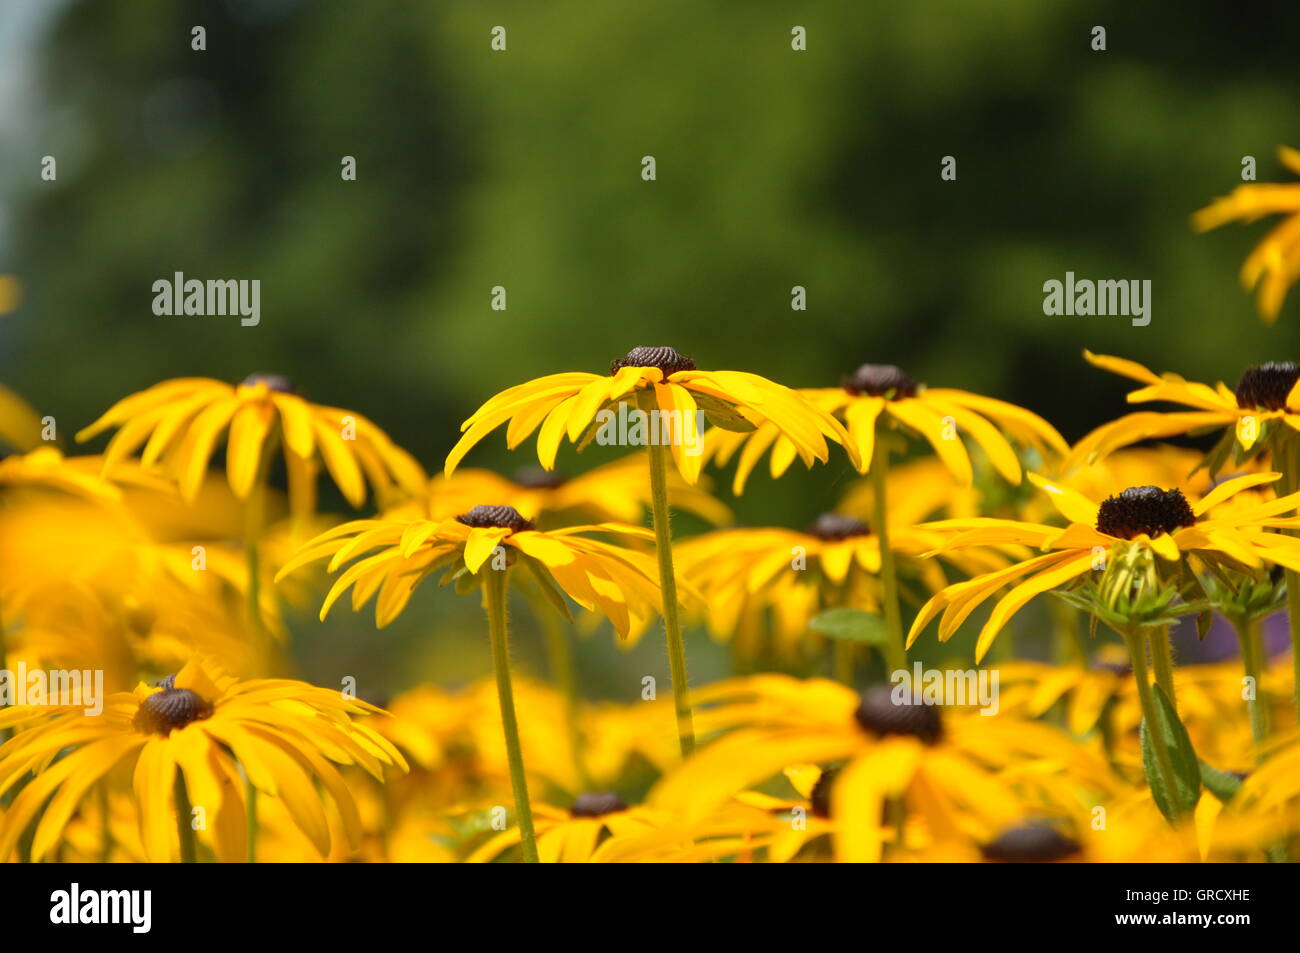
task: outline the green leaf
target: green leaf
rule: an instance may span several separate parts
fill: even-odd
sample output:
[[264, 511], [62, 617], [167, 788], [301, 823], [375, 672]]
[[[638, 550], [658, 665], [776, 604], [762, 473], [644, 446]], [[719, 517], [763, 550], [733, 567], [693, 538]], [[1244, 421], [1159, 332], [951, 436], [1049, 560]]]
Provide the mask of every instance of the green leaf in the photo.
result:
[[849, 608], [837, 608], [821, 612], [808, 623], [811, 629], [829, 638], [874, 645], [884, 645], [889, 635], [882, 617], [864, 610]]
[[736, 408], [717, 398], [693, 391], [692, 395], [699, 409], [704, 412], [707, 421], [712, 425], [725, 430], [743, 433], [753, 432], [757, 429], [755, 424], [740, 414]]
[[1226, 804], [1233, 799], [1242, 786], [1242, 780], [1233, 774], [1219, 770], [1204, 762], [1200, 762], [1200, 773], [1203, 784], [1213, 795]]
[[[1202, 780], [1201, 768], [1187, 732], [1177, 714], [1176, 710], [1159, 684], [1153, 686], [1156, 724], [1153, 728], [1144, 718], [1141, 728], [1141, 746], [1144, 771], [1157, 806], [1163, 815], [1172, 823], [1191, 812], [1199, 799]], [[1174, 777], [1166, 780], [1161, 775], [1153, 746], [1152, 731], [1170, 755]]]

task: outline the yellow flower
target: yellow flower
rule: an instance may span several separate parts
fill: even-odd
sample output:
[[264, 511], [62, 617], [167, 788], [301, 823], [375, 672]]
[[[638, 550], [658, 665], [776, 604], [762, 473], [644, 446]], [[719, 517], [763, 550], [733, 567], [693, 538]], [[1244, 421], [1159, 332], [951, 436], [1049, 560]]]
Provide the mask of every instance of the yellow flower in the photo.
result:
[[142, 447], [140, 461], [147, 467], [159, 466], [176, 481], [185, 500], [193, 503], [206, 477], [209, 462], [221, 433], [229, 428], [226, 468], [229, 485], [238, 499], [247, 499], [257, 484], [274, 441], [282, 438], [290, 491], [300, 512], [312, 507], [318, 456], [348, 502], [356, 508], [365, 502], [367, 480], [382, 502], [397, 487], [413, 495], [421, 492], [426, 478], [419, 464], [368, 419], [353, 412], [308, 402], [296, 394], [291, 382], [278, 375], [254, 374], [237, 386], [206, 378], [172, 379], [122, 399], [76, 437], [83, 442], [110, 428], [120, 428], [107, 447], [104, 463], [106, 472]]
[[[1241, 184], [1227, 196], [1220, 198], [1193, 215], [1193, 227], [1202, 233], [1234, 220], [1250, 223], [1271, 214], [1281, 214], [1287, 217], [1262, 239], [1244, 262], [1240, 274], [1243, 285], [1247, 290], [1258, 287], [1257, 307], [1263, 320], [1270, 325], [1276, 321], [1288, 289], [1300, 275], [1300, 183], [1282, 184]], [[1276, 152], [1280, 162], [1293, 173], [1300, 174], [1300, 152], [1281, 145]]]
[[554, 374], [512, 387], [491, 398], [461, 425], [462, 437], [446, 458], [445, 473], [450, 476], [467, 452], [489, 433], [507, 422], [507, 444], [512, 450], [536, 431], [539, 464], [551, 471], [562, 439], [579, 444], [602, 410], [610, 410], [632, 398], [641, 408], [673, 413], [678, 416], [646, 427], [646, 439], [671, 443], [672, 455], [683, 478], [692, 485], [697, 481], [704, 458], [697, 445], [704, 437], [697, 425], [697, 412], [701, 412], [717, 427], [751, 430], [764, 424], [787, 441], [792, 459], [797, 455], [807, 466], [828, 460], [827, 438], [847, 446], [847, 436], [839, 423], [788, 388], [755, 374], [733, 371], [705, 371], [697, 369], [693, 360], [668, 347], [638, 347], [614, 362], [608, 377], [586, 372]]
[[1300, 430], [1300, 394], [1292, 394], [1300, 377], [1300, 366], [1290, 362], [1272, 362], [1245, 370], [1235, 392], [1219, 381], [1214, 387], [1201, 383], [1191, 382], [1174, 373], [1156, 374], [1134, 361], [1084, 351], [1089, 363], [1146, 385], [1127, 394], [1128, 403], [1165, 401], [1193, 408], [1185, 411], [1142, 411], [1131, 413], [1094, 429], [1076, 444], [1065, 463], [1065, 470], [1099, 461], [1116, 449], [1144, 440], [1230, 428], [1243, 449], [1249, 451], [1265, 434], [1265, 424], [1279, 420], [1292, 430]]
[[202, 834], [220, 861], [245, 860], [247, 813], [241, 770], [262, 796], [281, 800], [301, 830], [323, 854], [329, 853], [331, 838], [316, 782], [326, 790], [346, 822], [354, 846], [361, 832], [351, 794], [334, 764], [357, 765], [379, 779], [385, 764], [407, 767], [392, 744], [352, 717], [379, 710], [336, 692], [290, 680], [268, 679], [244, 681], [214, 677], [193, 660], [173, 678], [107, 697], [102, 715], [70, 707], [17, 706], [0, 712], [0, 726], [29, 726], [0, 748], [0, 792], [7, 791], [33, 770], [36, 776], [16, 795], [0, 831], [0, 859], [8, 857], [31, 822], [39, 816], [31, 845], [31, 860], [41, 860], [57, 845], [64, 827], [87, 792], [126, 760], [133, 762], [133, 786], [139, 810], [140, 835], [148, 859], [158, 863], [176, 859], [179, 850], [178, 823], [189, 826], [189, 817], [179, 817], [177, 794], [184, 789], [190, 804], [204, 809], [208, 830]]
[[92, 501], [112, 503], [121, 503], [122, 494], [119, 488], [83, 466], [79, 466], [77, 459], [69, 460], [55, 447], [38, 447], [26, 454], [8, 456], [0, 460], [0, 489], [38, 486], [77, 495]]
[[[836, 859], [849, 862], [880, 861], [886, 837], [885, 804], [901, 799], [906, 813], [919, 815], [935, 841], [984, 842], [1025, 814], [1027, 797], [1000, 774], [1020, 762], [1037, 765], [1037, 775], [1070, 774], [1082, 788], [1107, 791], [1114, 783], [1105, 765], [1054, 728], [1001, 715], [983, 716], [977, 710], [898, 702], [893, 685], [877, 685], [861, 696], [840, 684], [818, 679], [802, 682], [782, 676], [768, 675], [722, 683], [698, 693], [701, 726], [736, 729], [707, 745], [657, 784], [646, 803], [689, 819], [709, 815], [729, 798], [793, 766], [842, 762], [826, 795], [834, 834]], [[710, 702], [721, 703], [717, 709], [704, 708]]]
[[[1230, 502], [1235, 493], [1280, 479], [1277, 473], [1261, 473], [1234, 478], [1220, 484], [1193, 504], [1177, 489], [1162, 490], [1154, 486], [1131, 487], [1099, 503], [1066, 486], [1030, 473], [1030, 480], [1048, 494], [1054, 506], [1070, 524], [1066, 527], [990, 518], [957, 519], [928, 524], [923, 527], [953, 534], [941, 550], [971, 546], [1018, 544], [1036, 547], [1046, 553], [944, 589], [929, 600], [914, 620], [908, 639], [909, 647], [934, 617], [942, 611], [939, 639], [947, 642], [973, 610], [1007, 585], [1015, 585], [997, 604], [979, 634], [975, 658], [980, 662], [1007, 621], [1036, 595], [1065, 585], [1118, 559], [1121, 548], [1134, 547], [1173, 564], [1192, 554], [1206, 562], [1224, 562], [1253, 569], [1274, 565], [1300, 568], [1300, 539], [1267, 530], [1290, 527], [1295, 521], [1278, 518], [1300, 505], [1300, 493], [1248, 506], [1233, 506]], [[1229, 503], [1221, 515], [1210, 514], [1211, 509]]]
[[[864, 364], [838, 388], [801, 389], [797, 392], [816, 408], [845, 421], [862, 473], [869, 470], [875, 452], [878, 422], [887, 422], [923, 437], [959, 482], [967, 486], [974, 480], [971, 459], [961, 436], [967, 436], [983, 450], [998, 473], [1013, 484], [1021, 483], [1021, 465], [1012, 441], [1043, 454], [1064, 454], [1069, 450], [1059, 433], [1038, 415], [1009, 403], [955, 389], [925, 387], [894, 365]], [[788, 436], [771, 427], [760, 427], [751, 433], [713, 431], [707, 442], [706, 455], [723, 466], [740, 450], [733, 488], [739, 494], [758, 460], [771, 448], [770, 468], [773, 478], [783, 474], [795, 455]]]
[[[630, 807], [616, 794], [609, 792], [587, 792], [578, 796], [568, 810], [541, 803], [534, 807], [539, 858], [543, 863], [588, 863], [601, 841], [612, 833], [642, 833], [653, 826], [654, 814], [643, 807]], [[520, 828], [513, 824], [473, 851], [466, 859], [471, 863], [491, 862], [520, 843]]]
[[466, 583], [477, 584], [479, 572], [500, 546], [509, 559], [521, 558], [560, 609], [563, 605], [555, 585], [588, 611], [602, 610], [622, 637], [642, 628], [658, 609], [660, 595], [652, 559], [641, 553], [584, 536], [588, 533], [604, 533], [648, 539], [653, 535], [643, 528], [613, 523], [540, 531], [511, 507], [478, 505], [458, 518], [443, 520], [361, 520], [349, 522], [319, 535], [279, 571], [277, 581], [302, 566], [329, 555], [329, 572], [373, 550], [380, 550], [353, 563], [334, 583], [319, 612], [322, 620], [339, 597], [353, 586], [352, 608], [357, 611], [378, 593], [375, 624], [384, 628], [404, 609], [418, 583], [433, 571], [446, 567], [445, 582], [460, 574]]

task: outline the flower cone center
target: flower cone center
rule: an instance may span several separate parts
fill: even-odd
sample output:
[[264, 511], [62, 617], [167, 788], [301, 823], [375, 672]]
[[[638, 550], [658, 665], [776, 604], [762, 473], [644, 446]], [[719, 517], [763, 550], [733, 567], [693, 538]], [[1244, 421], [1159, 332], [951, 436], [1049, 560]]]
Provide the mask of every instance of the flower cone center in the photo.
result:
[[1101, 503], [1098, 512], [1096, 529], [1100, 532], [1123, 539], [1132, 539], [1143, 534], [1153, 537], [1195, 524], [1195, 515], [1181, 491], [1177, 489], [1162, 490], [1154, 485], [1127, 488], [1118, 495], [1109, 497]]

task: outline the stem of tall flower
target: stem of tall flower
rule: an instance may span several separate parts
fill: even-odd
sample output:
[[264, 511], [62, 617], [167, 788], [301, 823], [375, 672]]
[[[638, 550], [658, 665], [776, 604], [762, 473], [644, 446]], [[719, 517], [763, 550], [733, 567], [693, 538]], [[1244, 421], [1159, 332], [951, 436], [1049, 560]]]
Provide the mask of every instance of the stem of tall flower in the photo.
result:
[[257, 863], [257, 847], [259, 831], [258, 812], [258, 790], [246, 776], [245, 778], [246, 830], [246, 858], [248, 863]]
[[1174, 667], [1169, 626], [1164, 626], [1150, 631], [1149, 637], [1156, 681], [1176, 708], [1176, 700], [1173, 675]]
[[661, 443], [652, 443], [649, 449], [649, 461], [653, 520], [663, 605], [663, 614], [681, 753], [686, 758], [695, 750], [695, 739], [685, 651], [679, 616], [679, 606], [673, 558], [667, 483], [667, 469], [668, 447]]
[[899, 601], [896, 562], [889, 541], [887, 483], [889, 449], [883, 427], [878, 423], [870, 472], [874, 498], [872, 528], [879, 544], [881, 564], [880, 576], [883, 588], [883, 605], [887, 639], [882, 649], [889, 672], [906, 670], [907, 664]]
[[524, 860], [529, 863], [537, 863], [539, 859], [514, 702], [509, 656], [507, 604], [507, 569], [494, 569], [490, 565], [481, 570], [486, 574], [483, 582], [491, 648], [507, 755]]
[[1138, 688], [1139, 700], [1151, 747], [1155, 755], [1158, 770], [1167, 786], [1172, 786], [1175, 778], [1171, 756], [1165, 745], [1163, 735], [1158, 728], [1160, 721], [1156, 715], [1156, 704], [1150, 682], [1146, 654], [1146, 642], [1140, 626], [1128, 625], [1123, 635], [1131, 657], [1134, 677]]
[[177, 825], [180, 847], [181, 863], [196, 863], [197, 845], [192, 822], [193, 811], [183, 772], [178, 766], [175, 770], [174, 787], [174, 798], [177, 815]]
[[1234, 619], [1233, 624], [1238, 638], [1245, 676], [1252, 678], [1254, 690], [1252, 697], [1247, 699], [1247, 703], [1257, 762], [1262, 761], [1261, 748], [1270, 730], [1268, 708], [1261, 696], [1262, 658], [1263, 654], [1258, 622]]

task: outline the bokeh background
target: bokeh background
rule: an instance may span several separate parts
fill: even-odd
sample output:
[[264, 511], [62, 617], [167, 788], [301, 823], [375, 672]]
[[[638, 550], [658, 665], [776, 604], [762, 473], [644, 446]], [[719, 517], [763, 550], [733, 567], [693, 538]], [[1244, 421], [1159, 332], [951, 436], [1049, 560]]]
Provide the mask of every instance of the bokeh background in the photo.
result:
[[[793, 386], [831, 385], [861, 361], [902, 364], [916, 379], [1011, 399], [1049, 417], [1070, 440], [1123, 409], [1124, 383], [1085, 366], [1082, 348], [1121, 354], [1200, 379], [1233, 381], [1246, 365], [1300, 353], [1300, 293], [1272, 329], [1261, 326], [1236, 270], [1265, 225], [1193, 235], [1188, 215], [1239, 183], [1242, 156], [1255, 155], [1261, 181], [1284, 178], [1272, 154], [1278, 143], [1296, 144], [1298, 5], [1256, 11], [1209, 0], [1166, 6], [1075, 0], [935, 0], [906, 4], [667, 1], [653, 3], [283, 0], [6, 1], [0, 8], [0, 271], [21, 277], [24, 302], [0, 321], [0, 378], [72, 433], [121, 396], [170, 376], [205, 375], [236, 381], [257, 370], [289, 374], [310, 398], [367, 413], [434, 471], [469, 411], [504, 386], [563, 369], [601, 370], [635, 344], [671, 344], [706, 366], [753, 370]], [[392, 630], [375, 634], [368, 615], [337, 614], [324, 628], [306, 622], [297, 642], [303, 674], [334, 683], [341, 668], [393, 690], [427, 677], [448, 683], [488, 672], [477, 606], [446, 593], [423, 593]], [[832, 504], [853, 477], [844, 459], [774, 484], [760, 473], [735, 508], [742, 522], [802, 525]], [[154, 316], [152, 283], [179, 270], [191, 277], [261, 279], [262, 324], [243, 329], [236, 318]], [[1124, 317], [1044, 317], [1042, 283], [1072, 270], [1081, 277], [1151, 280], [1152, 323], [1137, 329]], [[629, 698], [641, 673], [664, 667], [659, 638], [620, 654], [605, 631], [584, 644], [581, 661], [588, 693]], [[468, 462], [509, 471], [530, 461], [495, 435]], [[723, 671], [724, 655], [697, 634], [690, 649], [697, 678]], [[520, 618], [520, 665], [541, 670], [528, 618]], [[57, 157], [57, 182], [39, 179], [42, 156]], [[807, 287], [807, 311], [790, 310], [791, 286]], [[507, 27], [507, 52], [489, 49], [493, 26]], [[807, 28], [807, 52], [790, 50], [792, 26]], [[957, 157], [957, 181], [939, 180], [943, 156]], [[207, 28], [207, 51], [190, 50], [192, 26]], [[357, 158], [357, 181], [340, 180], [342, 156]], [[491, 310], [490, 288], [507, 288], [508, 310]], [[1090, 49], [1092, 26], [1106, 26], [1107, 50]], [[642, 156], [656, 157], [657, 181], [641, 180]], [[562, 468], [587, 466], [566, 447]]]

